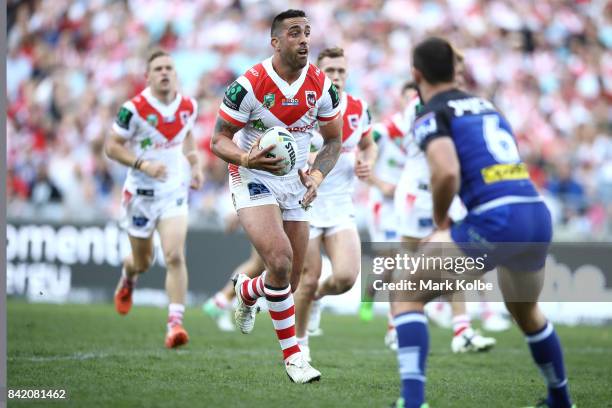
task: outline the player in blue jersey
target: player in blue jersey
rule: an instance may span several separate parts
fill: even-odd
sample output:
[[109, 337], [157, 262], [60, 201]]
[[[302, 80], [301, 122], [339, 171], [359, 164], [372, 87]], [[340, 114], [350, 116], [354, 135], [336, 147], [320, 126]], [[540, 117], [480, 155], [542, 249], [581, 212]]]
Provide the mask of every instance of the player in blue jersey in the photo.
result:
[[[526, 167], [522, 162], [509, 124], [489, 101], [466, 93], [455, 88], [453, 47], [445, 40], [433, 37], [418, 44], [413, 51], [413, 77], [418, 86], [424, 106], [414, 125], [415, 139], [426, 155], [431, 174], [431, 189], [436, 230], [426, 241], [445, 244], [445, 254], [454, 249], [464, 257], [476, 258], [487, 254], [481, 272], [497, 267], [500, 287], [508, 310], [524, 333], [533, 358], [547, 382], [548, 394], [536, 407], [565, 408], [571, 405], [560, 342], [551, 323], [547, 321], [537, 304], [537, 298], [542, 288], [545, 259], [552, 234], [551, 218], [548, 210], [529, 178]], [[402, 397], [393, 405], [409, 408], [425, 408], [425, 367], [428, 350], [427, 320], [422, 311], [425, 303], [453, 288], [435, 290], [392, 292], [392, 309], [398, 336], [398, 356], [400, 376], [402, 381]], [[448, 215], [449, 206], [458, 192], [469, 213], [462, 222], [452, 225]], [[416, 282], [429, 278], [442, 283], [440, 275], [431, 275], [424, 269], [399, 277]], [[422, 249], [432, 256], [437, 254], [431, 247]]]

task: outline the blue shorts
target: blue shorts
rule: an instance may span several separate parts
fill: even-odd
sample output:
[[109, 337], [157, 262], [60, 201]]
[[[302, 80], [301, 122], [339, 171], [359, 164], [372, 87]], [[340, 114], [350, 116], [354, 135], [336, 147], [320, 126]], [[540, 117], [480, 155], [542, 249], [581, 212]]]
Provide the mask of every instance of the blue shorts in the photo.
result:
[[485, 271], [490, 270], [497, 266], [503, 266], [513, 271], [528, 272], [539, 270], [544, 266], [552, 235], [552, 223], [549, 210], [543, 202], [519, 203], [503, 205], [478, 214], [469, 212], [465, 219], [451, 227], [451, 237], [456, 244], [468, 257], [484, 257]]

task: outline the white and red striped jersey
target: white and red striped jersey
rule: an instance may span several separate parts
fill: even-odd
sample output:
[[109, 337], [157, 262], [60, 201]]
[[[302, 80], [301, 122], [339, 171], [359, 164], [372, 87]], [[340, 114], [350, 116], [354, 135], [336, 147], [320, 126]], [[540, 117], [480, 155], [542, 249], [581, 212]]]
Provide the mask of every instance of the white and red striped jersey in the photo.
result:
[[403, 114], [397, 113], [374, 126], [373, 131], [374, 140], [377, 144], [378, 148], [378, 155], [376, 163], [373, 170], [373, 174], [378, 178], [387, 183], [392, 184], [397, 184], [406, 160], [406, 153], [403, 147], [404, 139], [407, 132], [407, 127], [403, 120]]
[[[354, 189], [355, 174], [354, 171], [358, 146], [361, 139], [371, 131], [371, 118], [368, 109], [367, 103], [362, 99], [354, 97], [344, 92], [341, 97], [340, 110], [343, 119], [342, 140], [341, 152], [337, 162], [325, 178], [317, 190], [317, 195], [321, 196], [337, 194], [351, 194]], [[317, 151], [322, 147], [323, 139], [321, 135], [317, 131], [312, 141], [312, 150]]]
[[[298, 169], [304, 168], [306, 164], [310, 143], [314, 129], [318, 121], [330, 121], [338, 116], [340, 103], [337, 91], [325, 74], [312, 63], [304, 67], [300, 76], [294, 83], [288, 84], [273, 69], [271, 57], [248, 70], [228, 87], [218, 113], [224, 120], [243, 128], [233, 137], [240, 148], [248, 152], [256, 139], [267, 129], [273, 126], [285, 127], [295, 137], [298, 147], [298, 152], [294, 169], [288, 174], [297, 177]], [[278, 177], [268, 172], [259, 170], [249, 170], [264, 177]]]
[[421, 103], [419, 98], [415, 97], [408, 104], [403, 113], [403, 119], [406, 131], [404, 137], [402, 145], [406, 155], [403, 173], [400, 178], [400, 182], [418, 186], [419, 184], [428, 185], [429, 183], [430, 175], [426, 157], [419, 147], [415, 140], [413, 130], [413, 126], [417, 113], [417, 109]]
[[180, 188], [188, 188], [189, 182], [188, 162], [183, 153], [182, 147], [184, 139], [193, 127], [197, 114], [197, 104], [194, 99], [177, 94], [175, 99], [169, 104], [164, 104], [154, 97], [149, 87], [138, 95], [123, 104], [112, 127], [113, 131], [118, 135], [128, 140], [129, 146], [139, 159], [156, 161], [164, 163], [167, 169], [167, 178], [163, 182], [150, 177], [141, 171], [129, 168], [125, 184], [125, 188], [131, 191], [138, 189], [147, 189], [154, 190], [155, 194], [170, 192]]

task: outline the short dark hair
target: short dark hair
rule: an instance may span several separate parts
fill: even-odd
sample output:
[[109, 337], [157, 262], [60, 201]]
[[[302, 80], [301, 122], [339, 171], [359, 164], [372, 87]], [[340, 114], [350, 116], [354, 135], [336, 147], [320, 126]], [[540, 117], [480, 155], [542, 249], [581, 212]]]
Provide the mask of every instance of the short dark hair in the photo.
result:
[[293, 9], [289, 9], [275, 16], [272, 22], [271, 29], [271, 36], [274, 37], [281, 24], [285, 20], [291, 18], [302, 17], [306, 17], [305, 11]]
[[413, 81], [406, 81], [402, 86], [401, 90], [401, 94], [403, 94], [407, 91], [409, 90], [413, 90], [418, 91], [418, 89], [417, 84]]
[[317, 65], [319, 65], [321, 61], [325, 58], [335, 58], [344, 57], [344, 52], [343, 48], [339, 47], [331, 47], [329, 48], [324, 49], [318, 54], [317, 61]]
[[449, 42], [444, 39], [437, 37], [430, 37], [420, 43], [413, 49], [413, 64], [414, 68], [420, 71], [428, 83], [435, 84], [447, 82], [452, 82], [454, 78], [454, 68], [456, 55], [453, 48]]
[[147, 59], [147, 62], [146, 69], [148, 73], [152, 61], [160, 57], [166, 56], [170, 56], [170, 54], [164, 50], [160, 49], [156, 49], [150, 53]]

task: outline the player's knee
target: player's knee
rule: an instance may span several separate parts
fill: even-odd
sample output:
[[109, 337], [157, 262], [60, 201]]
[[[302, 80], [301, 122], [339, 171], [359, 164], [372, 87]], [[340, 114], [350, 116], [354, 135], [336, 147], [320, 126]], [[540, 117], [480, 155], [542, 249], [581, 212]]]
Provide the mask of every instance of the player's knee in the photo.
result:
[[290, 251], [276, 251], [278, 252], [269, 257], [268, 262], [269, 272], [276, 276], [280, 278], [288, 278], [292, 263], [292, 255]]
[[139, 274], [145, 273], [152, 265], [154, 258], [153, 254], [145, 254], [138, 256], [133, 256], [133, 267], [136, 273]]
[[172, 250], [164, 253], [164, 258], [167, 266], [172, 267], [179, 267], [184, 264], [185, 260], [184, 256], [183, 251], [177, 250]]
[[336, 290], [340, 293], [348, 292], [352, 288], [355, 283], [357, 276], [350, 273], [345, 273], [341, 275], [334, 277], [336, 284]]
[[318, 287], [318, 281], [317, 277], [310, 274], [303, 274], [300, 279], [299, 286], [300, 291], [309, 297], [313, 297], [315, 294]]

